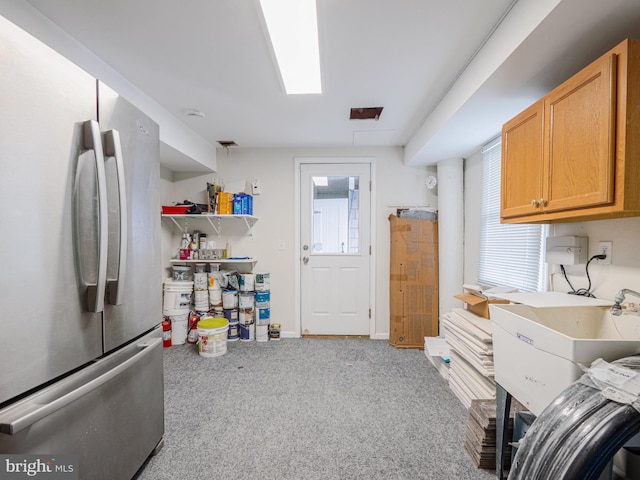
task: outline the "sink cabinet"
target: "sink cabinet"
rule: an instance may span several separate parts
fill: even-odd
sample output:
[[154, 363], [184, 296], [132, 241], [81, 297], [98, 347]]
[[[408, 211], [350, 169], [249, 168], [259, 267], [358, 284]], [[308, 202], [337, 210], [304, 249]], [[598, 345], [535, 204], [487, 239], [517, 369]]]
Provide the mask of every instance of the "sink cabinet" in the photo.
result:
[[502, 176], [501, 221], [505, 223], [548, 223], [635, 216], [640, 215], [640, 197], [637, 193], [640, 184], [640, 41], [625, 40], [504, 125], [502, 132]]

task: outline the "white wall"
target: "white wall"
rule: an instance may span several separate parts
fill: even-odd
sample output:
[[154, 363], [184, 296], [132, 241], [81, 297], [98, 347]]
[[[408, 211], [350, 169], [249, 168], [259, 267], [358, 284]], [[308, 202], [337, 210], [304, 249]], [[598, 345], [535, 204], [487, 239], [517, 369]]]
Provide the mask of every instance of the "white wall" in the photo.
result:
[[[222, 247], [230, 237], [234, 256], [251, 256], [257, 259], [256, 271], [270, 272], [271, 276], [271, 319], [282, 324], [283, 336], [297, 336], [294, 326], [298, 313], [294, 308], [295, 273], [300, 264], [296, 258], [294, 205], [295, 199], [294, 184], [295, 180], [294, 163], [297, 157], [339, 158], [352, 157], [366, 157], [375, 158], [376, 182], [374, 189], [377, 231], [372, 234], [376, 262], [375, 283], [376, 304], [374, 308], [376, 338], [389, 338], [389, 230], [388, 216], [396, 211], [388, 205], [429, 205], [437, 209], [437, 198], [434, 192], [426, 189], [425, 184], [427, 175], [436, 173], [434, 168], [420, 167], [408, 167], [403, 164], [403, 152], [401, 148], [281, 149], [245, 149], [239, 148], [218, 156], [218, 169], [215, 174], [183, 179], [174, 178], [174, 182], [163, 182], [164, 191], [161, 196], [168, 201], [189, 199], [198, 202], [204, 202], [205, 184], [214, 177], [223, 178], [227, 183], [258, 178], [262, 185], [262, 194], [254, 197], [254, 215], [260, 219], [253, 228], [254, 238], [243, 235], [242, 228], [228, 228], [221, 242]], [[178, 238], [175, 233], [168, 251], [174, 252], [178, 245]], [[171, 228], [176, 234], [176, 229], [164, 220], [163, 225], [164, 232]], [[285, 250], [279, 250], [279, 241], [284, 241]]]
[[[612, 265], [598, 265], [596, 260], [590, 263], [589, 272], [592, 282], [592, 292], [596, 297], [612, 300], [619, 289], [628, 288], [640, 291], [640, 249], [638, 239], [640, 235], [640, 216], [632, 218], [557, 224], [550, 226], [550, 236], [569, 235], [589, 236], [589, 258], [596, 253], [598, 241], [613, 241]], [[465, 253], [464, 282], [469, 283], [477, 283], [479, 248], [482, 160], [482, 155], [478, 152], [465, 161]], [[566, 267], [571, 282], [575, 289], [586, 288], [588, 284], [584, 265]], [[555, 266], [551, 271], [550, 289], [563, 292], [571, 290]], [[640, 303], [640, 299], [628, 298], [630, 302]]]
[[50, 47], [96, 78], [100, 79], [149, 116], [160, 125], [160, 141], [193, 161], [199, 167], [216, 169], [216, 151], [215, 147], [191, 130], [181, 121], [147, 95], [139, 88], [131, 83], [101, 59], [23, 0], [0, 1], [0, 14]]

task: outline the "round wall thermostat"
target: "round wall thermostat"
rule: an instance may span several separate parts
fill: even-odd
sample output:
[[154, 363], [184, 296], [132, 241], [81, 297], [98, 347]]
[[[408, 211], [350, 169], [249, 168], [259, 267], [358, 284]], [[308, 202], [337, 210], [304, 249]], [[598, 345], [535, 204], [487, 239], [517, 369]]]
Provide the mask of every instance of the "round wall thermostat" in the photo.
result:
[[437, 185], [437, 178], [434, 176], [428, 176], [426, 180], [426, 187], [429, 189], [434, 189]]

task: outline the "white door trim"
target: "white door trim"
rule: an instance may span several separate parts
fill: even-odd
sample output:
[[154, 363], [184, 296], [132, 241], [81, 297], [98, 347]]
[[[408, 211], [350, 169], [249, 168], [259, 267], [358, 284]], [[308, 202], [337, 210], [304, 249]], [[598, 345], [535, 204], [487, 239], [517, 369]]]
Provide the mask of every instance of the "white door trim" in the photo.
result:
[[376, 311], [375, 307], [376, 293], [376, 260], [377, 214], [375, 157], [294, 157], [294, 175], [295, 179], [294, 194], [295, 237], [294, 260], [295, 266], [294, 283], [295, 287], [294, 296], [294, 307], [296, 314], [294, 331], [292, 336], [297, 338], [301, 337], [301, 287], [300, 260], [302, 256], [300, 241], [301, 214], [300, 209], [301, 180], [300, 169], [301, 164], [344, 163], [351, 163], [355, 164], [362, 163], [369, 164], [371, 185], [370, 208], [370, 241], [371, 247], [370, 264], [369, 303], [371, 310], [371, 317], [369, 323], [369, 330], [370, 338], [376, 338]]

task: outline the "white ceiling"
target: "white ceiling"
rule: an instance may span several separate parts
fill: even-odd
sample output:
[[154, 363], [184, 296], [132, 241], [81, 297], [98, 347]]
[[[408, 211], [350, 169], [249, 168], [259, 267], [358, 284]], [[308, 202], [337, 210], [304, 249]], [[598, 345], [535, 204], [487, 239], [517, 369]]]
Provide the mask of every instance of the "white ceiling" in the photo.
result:
[[[264, 28], [257, 0], [108, 0], [27, 0], [32, 5], [213, 145], [219, 140], [233, 140], [241, 147], [294, 147], [407, 146], [406, 163], [423, 164], [466, 155], [497, 132], [504, 121], [628, 35], [640, 36], [640, 0], [375, 0], [318, 0], [319, 32], [324, 93], [320, 95], [285, 96]], [[507, 56], [489, 55], [492, 41], [485, 42], [508, 11], [513, 32], [503, 35]], [[516, 10], [544, 4], [547, 11], [533, 29], [525, 25], [518, 30]], [[348, 121], [350, 107], [384, 106], [380, 121]], [[492, 71], [486, 78], [467, 79], [481, 61]], [[183, 116], [188, 109], [202, 110], [204, 118]], [[471, 66], [465, 68], [484, 44]]]

